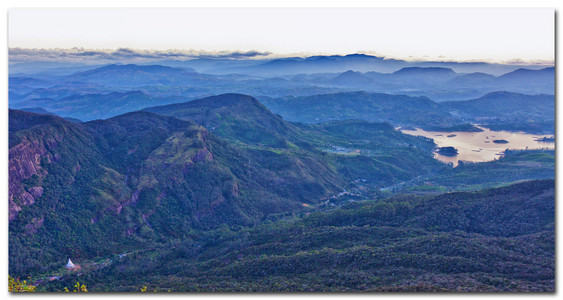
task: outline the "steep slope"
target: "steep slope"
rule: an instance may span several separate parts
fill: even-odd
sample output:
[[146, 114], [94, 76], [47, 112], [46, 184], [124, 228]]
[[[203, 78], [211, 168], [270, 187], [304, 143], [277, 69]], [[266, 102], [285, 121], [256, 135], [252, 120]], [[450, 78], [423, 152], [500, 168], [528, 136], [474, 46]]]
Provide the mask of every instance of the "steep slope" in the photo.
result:
[[144, 109], [146, 111], [164, 115], [176, 117], [183, 120], [191, 120], [205, 127], [212, 132], [222, 137], [234, 140], [241, 140], [248, 143], [259, 143], [279, 147], [286, 147], [286, 138], [295, 139], [299, 129], [292, 124], [283, 120], [282, 118], [272, 113], [263, 105], [254, 98], [250, 96], [238, 94], [224, 94], [222, 95], [209, 97], [188, 102]]
[[[269, 213], [292, 210], [301, 206], [301, 201], [312, 203], [328, 193], [337, 191], [337, 186], [343, 182], [329, 169], [310, 159], [304, 158], [293, 158], [277, 166], [270, 161], [277, 153], [264, 150], [242, 149], [218, 139], [202, 127], [175, 118], [160, 116], [147, 112], [134, 112], [103, 121], [95, 121], [88, 124], [91, 129], [104, 137], [99, 143], [117, 169], [128, 177], [128, 182], [133, 190], [133, 202], [137, 196], [141, 199], [146, 189], [155, 195], [165, 194], [163, 200], [171, 197], [184, 202], [198, 202], [190, 204], [199, 208], [184, 212], [188, 220], [193, 215], [192, 224], [182, 226], [213, 226], [213, 221], [249, 223]], [[304, 186], [315, 187], [308, 191]], [[161, 205], [168, 208], [174, 204]], [[317, 173], [325, 174], [323, 179]], [[220, 214], [219, 218], [213, 214]]]
[[[15, 263], [10, 268], [17, 274], [37, 269], [38, 265], [53, 264], [56, 252], [82, 258], [113, 253], [173, 238], [185, 238], [194, 230], [205, 230], [225, 224], [233, 226], [253, 225], [273, 214], [293, 212], [312, 207], [349, 188], [366, 195], [378, 194], [379, 187], [429, 172], [440, 165], [432, 159], [429, 149], [434, 145], [429, 141], [403, 135], [387, 124], [371, 124], [364, 122], [333, 123], [322, 126], [295, 125], [270, 112], [254, 98], [242, 95], [228, 94], [148, 110], [173, 116], [158, 115], [147, 111], [132, 112], [108, 119], [75, 124], [51, 115], [11, 111], [10, 124], [10, 228]], [[331, 151], [331, 147], [354, 147], [343, 154]], [[29, 246], [36, 243], [43, 245], [44, 250]], [[23, 250], [28, 248], [38, 250], [34, 255]], [[100, 239], [108, 240], [98, 245]]]
[[313, 205], [325, 197], [341, 190], [346, 181], [323, 161], [311, 155], [294, 156], [264, 149], [242, 149], [225, 142], [194, 123], [145, 112], [130, 113], [110, 119], [78, 124], [73, 124], [55, 116], [10, 111], [10, 234], [11, 272], [17, 274], [44, 268], [60, 259], [56, 254], [81, 258], [105, 255], [153, 243], [159, 240], [184, 237], [194, 230], [217, 227], [223, 224], [252, 225], [271, 214], [297, 211], [304, 208], [303, 204]]
[[[429, 155], [434, 145], [431, 141], [410, 137], [402, 134], [387, 124], [370, 124], [364, 121], [344, 122], [335, 122], [324, 127], [293, 124], [272, 113], [255, 99], [249, 96], [234, 94], [226, 94], [192, 101], [185, 103], [145, 109], [148, 111], [194, 121], [203, 126], [213, 133], [248, 150], [261, 165], [269, 169], [289, 173], [280, 179], [284, 182], [298, 182], [304, 178], [309, 178], [303, 183], [310, 182], [305, 190], [315, 191], [314, 178], [323, 178], [321, 186], [329, 186], [324, 180], [331, 182], [349, 182], [362, 178], [373, 188], [429, 172], [439, 166]], [[280, 183], [269, 183], [276, 186]]]
[[79, 126], [55, 116], [43, 114], [39, 115], [22, 111], [10, 110], [9, 115], [9, 126], [10, 134], [9, 139], [10, 193], [9, 197], [10, 205], [9, 219], [14, 220], [18, 212], [25, 206], [33, 204], [35, 200], [43, 195], [44, 189], [42, 185], [48, 174], [53, 173], [60, 177], [55, 180], [63, 182], [67, 180], [73, 180], [69, 174], [73, 174], [84, 165], [90, 165], [92, 161], [104, 161], [101, 155], [96, 149], [93, 138]]
[[114, 214], [103, 213], [123, 200], [127, 193], [127, 189], [120, 174], [110, 168], [108, 162], [98, 148], [93, 135], [85, 130], [81, 124], [75, 124], [52, 115], [38, 115], [30, 113], [10, 110], [9, 188], [10, 250], [10, 272], [22, 272], [49, 268], [50, 264], [64, 260], [61, 256], [109, 253], [127, 244], [120, 232], [126, 231], [122, 224]]

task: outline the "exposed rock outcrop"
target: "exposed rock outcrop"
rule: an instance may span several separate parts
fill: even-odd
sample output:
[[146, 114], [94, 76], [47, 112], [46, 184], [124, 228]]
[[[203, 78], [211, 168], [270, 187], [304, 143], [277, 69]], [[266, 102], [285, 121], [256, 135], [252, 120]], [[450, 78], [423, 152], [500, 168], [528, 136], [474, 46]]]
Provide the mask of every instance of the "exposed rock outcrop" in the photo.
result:
[[11, 221], [15, 219], [22, 206], [32, 205], [43, 193], [43, 188], [39, 186], [26, 188], [23, 183], [23, 181], [30, 178], [35, 175], [42, 179], [48, 172], [40, 166], [42, 159], [49, 164], [53, 159], [42, 142], [23, 138], [20, 143], [9, 149], [9, 220]]

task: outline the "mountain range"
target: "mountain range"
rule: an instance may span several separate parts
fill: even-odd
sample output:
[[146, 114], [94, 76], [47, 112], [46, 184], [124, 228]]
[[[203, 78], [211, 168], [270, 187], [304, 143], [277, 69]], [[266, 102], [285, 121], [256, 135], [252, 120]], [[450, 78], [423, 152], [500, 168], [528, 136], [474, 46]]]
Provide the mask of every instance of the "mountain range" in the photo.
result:
[[[275, 98], [261, 97], [260, 101], [275, 113], [292, 122], [319, 123], [335, 120], [360, 119], [375, 122], [388, 122], [396, 126], [425, 128], [431, 130], [443, 131], [435, 128], [449, 128], [469, 123], [488, 125], [501, 123], [512, 124], [521, 124], [524, 131], [543, 132], [554, 132], [554, 98], [550, 95], [528, 95], [506, 92], [494, 92], [479, 98], [465, 101], [434, 102], [426, 97], [416, 97], [360, 92], [352, 92], [310, 96]], [[541, 123], [541, 129], [533, 126]], [[511, 130], [509, 125], [503, 129]]]
[[[15, 253], [15, 257], [27, 260], [25, 264], [12, 263], [19, 272], [31, 269], [59, 252], [76, 257], [85, 257], [109, 252], [112, 248], [125, 249], [150, 241], [173, 237], [185, 237], [191, 230], [216, 227], [220, 224], [251, 225], [272, 214], [299, 211], [317, 205], [326, 199], [347, 189], [357, 189], [366, 196], [378, 192], [378, 187], [425, 173], [441, 167], [431, 156], [432, 142], [422, 138], [403, 135], [388, 125], [367, 128], [361, 123], [342, 124], [354, 131], [362, 126], [370, 132], [370, 139], [381, 137], [381, 141], [367, 144], [357, 136], [358, 146], [342, 142], [342, 135], [346, 133], [320, 128], [299, 127], [270, 112], [254, 98], [234, 93], [166, 107], [158, 107], [111, 118], [83, 123], [73, 123], [52, 115], [10, 110], [10, 206], [11, 246], [18, 248], [38, 242], [42, 242], [43, 256], [31, 259], [29, 252]], [[360, 150], [346, 149], [349, 154], [321, 151], [325, 148], [353, 146]], [[360, 173], [353, 166], [359, 163], [365, 164]], [[100, 239], [107, 239], [102, 248], [95, 245]], [[360, 185], [350, 183], [359, 177], [363, 179]]]
[[309, 70], [309, 64], [317, 65], [338, 66], [337, 70], [327, 69], [304, 73], [272, 74], [255, 71], [244, 73], [233, 70], [229, 73], [214, 74], [200, 73], [189, 67], [189, 61], [184, 65], [167, 66], [163, 65], [123, 65], [113, 64], [64, 75], [43, 73], [15, 73], [10, 76], [10, 105], [14, 105], [21, 101], [43, 98], [58, 99], [79, 94], [107, 94], [113, 92], [123, 92], [140, 91], [155, 97], [181, 97], [191, 99], [226, 93], [238, 93], [269, 97], [304, 96], [351, 91], [360, 91], [417, 96], [426, 96], [435, 101], [456, 101], [477, 98], [491, 92], [504, 91], [528, 94], [554, 94], [554, 67], [539, 69], [509, 68], [502, 76], [489, 74], [485, 65], [475, 72], [465, 73], [459, 69], [434, 66], [414, 66], [406, 65], [393, 70], [376, 71], [364, 69], [365, 63], [359, 63], [365, 59], [382, 64], [397, 64], [392, 60], [384, 60], [380, 58], [359, 56], [355, 57], [320, 57], [304, 59], [285, 59], [268, 62], [263, 65], [286, 65], [302, 65]]
[[[438, 147], [456, 149], [455, 140], [485, 128], [541, 134], [555, 133], [554, 67], [478, 63], [405, 61], [360, 54], [270, 59], [202, 58], [191, 60], [156, 60], [149, 63], [51, 62], [11, 63], [9, 83], [9, 199], [9, 276], [25, 279], [39, 291], [61, 291], [80, 282], [91, 291], [264, 292], [300, 291], [309, 292], [347, 291], [550, 292], [555, 291], [555, 150], [506, 150], [487, 162], [458, 161], [456, 166], [436, 160]], [[418, 128], [435, 132], [427, 137], [403, 134], [400, 130]], [[533, 136], [537, 142], [552, 142], [554, 138]], [[443, 141], [433, 136], [441, 136], [452, 145], [436, 145]], [[64, 268], [71, 257], [76, 269]], [[472, 148], [476, 155], [484, 149]]]

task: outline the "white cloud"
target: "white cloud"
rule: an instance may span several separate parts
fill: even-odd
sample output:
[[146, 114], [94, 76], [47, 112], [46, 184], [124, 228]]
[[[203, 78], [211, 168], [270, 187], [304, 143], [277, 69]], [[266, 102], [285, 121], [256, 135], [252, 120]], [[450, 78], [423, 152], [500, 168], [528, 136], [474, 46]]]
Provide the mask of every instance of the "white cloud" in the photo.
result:
[[244, 58], [248, 59], [259, 58], [264, 58], [273, 54], [269, 52], [251, 51], [209, 51], [187, 50], [172, 49], [168, 50], [142, 50], [126, 48], [110, 49], [86, 49], [82, 48], [60, 49], [62, 48], [46, 49], [9, 48], [9, 58], [10, 62], [38, 61], [57, 61], [80, 62], [106, 62], [117, 61], [121, 62], [136, 61], [154, 61], [166, 59], [179, 60], [189, 60], [197, 58], [215, 58], [238, 59]]

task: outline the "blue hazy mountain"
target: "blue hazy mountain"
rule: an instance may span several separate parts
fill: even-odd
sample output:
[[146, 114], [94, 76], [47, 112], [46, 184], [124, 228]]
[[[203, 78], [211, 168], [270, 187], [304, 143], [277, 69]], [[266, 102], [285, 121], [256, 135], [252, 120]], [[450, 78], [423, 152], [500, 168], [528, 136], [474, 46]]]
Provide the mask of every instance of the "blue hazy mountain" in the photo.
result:
[[227, 68], [220, 71], [225, 72], [249, 74], [255, 74], [265, 76], [276, 76], [294, 74], [308, 74], [317, 73], [340, 72], [348, 70], [360, 71], [363, 72], [370, 71], [391, 72], [409, 64], [405, 61], [385, 58], [361, 54], [351, 54], [343, 56], [338, 55], [328, 56], [313, 56], [304, 58], [298, 57], [276, 59], [257, 65], [245, 67], [231, 68]]
[[299, 57], [281, 58], [280, 59], [268, 60], [262, 63], [251, 63], [247, 66], [240, 66], [217, 68], [212, 71], [218, 74], [232, 73], [251, 74], [265, 76], [274, 76], [304, 74], [323, 73], [344, 72], [348, 70], [363, 72], [370, 72], [391, 73], [406, 67], [419, 67], [426, 68], [430, 67], [449, 68], [459, 73], [465, 73], [482, 72], [491, 74], [497, 76], [510, 72], [523, 67], [537, 69], [541, 68], [540, 66], [530, 65], [524, 66], [479, 62], [453, 62], [431, 61], [426, 62], [416, 61], [408, 61], [396, 59], [392, 59], [362, 54], [343, 55]]
[[108, 63], [90, 63], [74, 62], [52, 61], [28, 61], [30, 62], [9, 63], [9, 72], [10, 76], [23, 76], [21, 74], [34, 74], [34, 77], [39, 77], [43, 79], [47, 79], [51, 76], [64, 76], [79, 72], [88, 70], [106, 65]]
[[375, 84], [375, 80], [371, 78], [363, 74], [363, 73], [350, 70], [342, 73], [338, 75], [329, 81], [332, 84], [339, 86], [356, 86], [361, 87], [367, 85], [371, 85]]
[[488, 86], [492, 82], [496, 80], [495, 76], [490, 74], [479, 72], [476, 72], [467, 74], [462, 74], [452, 79], [449, 83], [457, 86], [466, 88], [467, 87], [477, 87]]
[[545, 93], [554, 94], [555, 92], [555, 67], [550, 67], [538, 70], [533, 70], [522, 68], [498, 77], [498, 82], [505, 85], [510, 86], [521, 86], [522, 88], [526, 88], [530, 86], [533, 86], [551, 91]]
[[[47, 73], [12, 76], [13, 84], [10, 84], [10, 101], [28, 100], [34, 98], [49, 98], [58, 99], [78, 94], [106, 94], [114, 91], [125, 92], [139, 90], [156, 97], [179, 96], [194, 98], [231, 92], [272, 97], [301, 96], [344, 91], [364, 91], [391, 94], [404, 94], [412, 96], [426, 96], [435, 101], [465, 100], [479, 97], [491, 92], [505, 91], [529, 94], [554, 94], [554, 68], [526, 69], [511, 65], [491, 69], [492, 64], [481, 63], [459, 64], [435, 62], [431, 64], [385, 59], [373, 56], [356, 54], [344, 56], [315, 56], [304, 58], [289, 58], [270, 60], [231, 60], [210, 58], [181, 62], [163, 61], [176, 66], [158, 65], [107, 65], [62, 76]], [[458, 66], [470, 66], [479, 72], [466, 73]], [[214, 70], [215, 75], [197, 72], [189, 64], [200, 70]], [[491, 72], [499, 69], [511, 71], [498, 76]]]
[[437, 61], [428, 61], [426, 62], [416, 62], [416, 66], [421, 67], [435, 67], [450, 68], [454, 70], [459, 73], [469, 73], [482, 72], [494, 75], [499, 76], [506, 73], [511, 72], [519, 68], [539, 69], [544, 67], [536, 65], [516, 65], [495, 63], [477, 62], [459, 62]]
[[451, 79], [459, 75], [450, 68], [434, 67], [428, 67], [424, 68], [418, 67], [406, 67], [408, 68], [403, 68], [391, 74], [393, 77], [400, 80], [403, 79], [410, 80], [423, 81], [424, 83], [428, 83], [433, 84], [437, 82], [443, 82]]
[[131, 86], [154, 85], [164, 85], [177, 84], [178, 82], [195, 81], [204, 81], [213, 80], [213, 78], [197, 73], [193, 69], [177, 68], [159, 65], [148, 65], [144, 66], [131, 64], [125, 65], [118, 65], [114, 64], [95, 69], [77, 73], [65, 77], [63, 81], [84, 82], [90, 82], [108, 86]]
[[546, 120], [555, 120], [555, 99], [553, 95], [529, 95], [507, 92], [494, 92], [479, 98], [465, 101], [442, 102], [441, 105], [456, 110], [458, 114], [469, 115], [475, 118], [497, 117], [500, 118], [529, 118], [537, 121]]
[[517, 128], [524, 131], [543, 132], [554, 132], [555, 99], [553, 95], [530, 95], [508, 92], [494, 92], [475, 99], [460, 101], [435, 102], [426, 97], [415, 97], [377, 93], [357, 92], [339, 93], [309, 96], [276, 98], [263, 97], [259, 99], [273, 112], [281, 115], [284, 119], [295, 122], [312, 123], [320, 123], [335, 120], [358, 119], [376, 122], [387, 122], [399, 126], [413, 126], [423, 128], [445, 127], [470, 123], [487, 124], [510, 124], [502, 129], [511, 130]]
[[20, 109], [31, 107], [40, 107], [50, 112], [60, 116], [74, 118], [86, 121], [97, 119], [104, 119], [125, 113], [156, 105], [160, 105], [187, 101], [187, 99], [182, 97], [157, 97], [151, 96], [139, 91], [133, 91], [129, 92], [114, 92], [106, 94], [96, 94], [74, 95], [59, 99], [47, 98], [35, 98], [18, 102], [9, 106]]
[[522, 131], [537, 133], [549, 133], [553, 134], [555, 130], [555, 96], [542, 94], [536, 95], [529, 95], [507, 92], [494, 92], [479, 98], [465, 101], [450, 101], [440, 103], [444, 108], [461, 120], [473, 123], [479, 123], [484, 124], [492, 129], [499, 130]]
[[390, 122], [391, 124], [407, 126], [412, 125], [452, 125], [455, 121], [448, 112], [443, 110], [439, 104], [425, 97], [413, 97], [402, 95], [394, 95], [378, 93], [356, 92], [345, 92], [347, 93], [324, 94], [311, 96], [276, 98], [259, 98], [273, 112], [281, 115], [284, 119], [295, 122], [312, 123], [319, 123], [336, 120], [359, 119], [374, 122]]
[[222, 74], [231, 73], [223, 71], [233, 68], [247, 67], [256, 65], [261, 64], [270, 60], [242, 59], [218, 58], [196, 58], [198, 59], [186, 60], [168, 60], [158, 61], [158, 64], [175, 67], [188, 68], [195, 70], [199, 73], [216, 74]]
[[[291, 97], [303, 97], [360, 91], [378, 94], [426, 97], [429, 102], [452, 101], [475, 99], [497, 91], [525, 94], [554, 94], [554, 67], [535, 70], [521, 68], [497, 77], [483, 72], [459, 73], [452, 68], [438, 67], [403, 67], [390, 73], [354, 71], [361, 62], [367, 62], [366, 66], [377, 64], [398, 66], [402, 62], [364, 55], [322, 56], [280, 59], [253, 65], [257, 67], [267, 64], [271, 66], [288, 64], [289, 68], [323, 68], [330, 65], [333, 70], [345, 66], [347, 71], [339, 73], [316, 73], [275, 77], [264, 77], [242, 74], [216, 75], [197, 73], [193, 69], [158, 65], [108, 65], [60, 77], [54, 76], [48, 80], [31, 77], [10, 76], [10, 108], [41, 107], [65, 117], [71, 117], [86, 120], [109, 117], [151, 106], [165, 105], [227, 92], [255, 95], [261, 99]], [[433, 119], [432, 124], [436, 125], [437, 118], [422, 118], [422, 111], [415, 112], [411, 106], [401, 113], [399, 108], [394, 108], [393, 119], [383, 116], [382, 112], [360, 103], [350, 103], [350, 107], [335, 111], [336, 105], [312, 119], [307, 118], [298, 121], [336, 120], [350, 117], [378, 121], [391, 121], [402, 125]], [[428, 116], [443, 116], [442, 125], [458, 123], [453, 115], [440, 110], [444, 107], [427, 106]], [[349, 110], [355, 108], [361, 115], [364, 108], [374, 112], [372, 116], [356, 117]], [[209, 59], [199, 63], [209, 63], [214, 59]], [[218, 64], [229, 64], [224, 59]], [[304, 108], [304, 113], [314, 108]], [[291, 119], [294, 114], [290, 113], [287, 117]], [[270, 107], [275, 111], [280, 107]]]
[[367, 72], [363, 73], [350, 70], [336, 75], [332, 79], [316, 78], [311, 77], [310, 82], [323, 85], [333, 85], [337, 87], [350, 89], [393, 94], [405, 94], [415, 96], [427, 96], [436, 101], [461, 100], [479, 97], [491, 92], [505, 91], [529, 94], [554, 94], [554, 68], [546, 68], [538, 70], [520, 69], [507, 73], [497, 77], [493, 75], [481, 72], [469, 73], [458, 73], [450, 68], [434, 67], [407, 67], [391, 73]]

